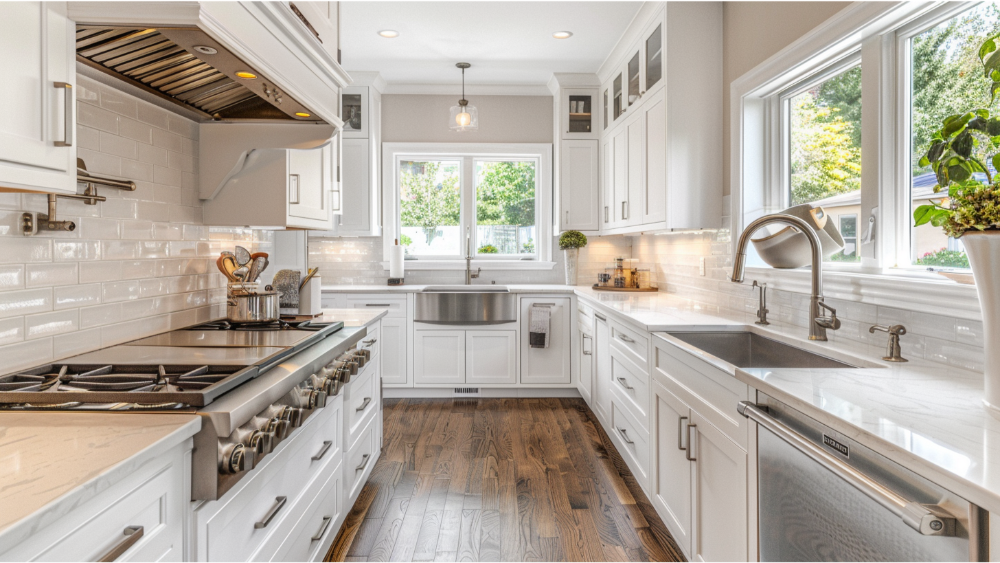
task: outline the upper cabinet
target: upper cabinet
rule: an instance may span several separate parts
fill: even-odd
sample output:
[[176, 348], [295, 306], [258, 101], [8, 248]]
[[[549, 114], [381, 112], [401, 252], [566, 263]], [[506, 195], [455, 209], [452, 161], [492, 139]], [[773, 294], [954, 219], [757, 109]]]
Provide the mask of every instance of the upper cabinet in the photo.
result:
[[76, 193], [76, 174], [75, 41], [75, 25], [67, 16], [66, 2], [6, 2], [0, 5], [0, 52], [3, 56], [5, 85], [0, 92], [0, 191], [7, 189], [59, 193]]
[[722, 167], [718, 161], [722, 152], [722, 85], [721, 64], [722, 6], [720, 2], [645, 3], [599, 73], [602, 108], [600, 143], [603, 168], [600, 172], [600, 230], [602, 234], [628, 234], [686, 229], [718, 228], [722, 220]]
[[302, 22], [305, 27], [313, 34], [328, 54], [339, 63], [340, 59], [339, 52], [340, 48], [339, 37], [339, 2], [323, 1], [296, 1], [288, 3], [290, 8]]
[[548, 86], [553, 95], [554, 107], [554, 157], [558, 165], [554, 168], [555, 199], [555, 234], [568, 230], [576, 230], [593, 235], [599, 234], [601, 208], [600, 204], [599, 153], [598, 149], [600, 136], [599, 121], [601, 117], [600, 91], [597, 76], [592, 74], [555, 73]]

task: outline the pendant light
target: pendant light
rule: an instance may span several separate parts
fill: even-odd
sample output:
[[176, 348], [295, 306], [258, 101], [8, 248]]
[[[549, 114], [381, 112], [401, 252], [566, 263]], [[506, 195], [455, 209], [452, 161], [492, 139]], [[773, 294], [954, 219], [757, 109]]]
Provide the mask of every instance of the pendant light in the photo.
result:
[[450, 129], [461, 132], [478, 130], [478, 112], [476, 106], [470, 106], [465, 98], [464, 87], [464, 75], [465, 69], [471, 67], [471, 63], [462, 62], [458, 62], [455, 67], [462, 69], [462, 99], [459, 100], [457, 105], [451, 107], [449, 125]]

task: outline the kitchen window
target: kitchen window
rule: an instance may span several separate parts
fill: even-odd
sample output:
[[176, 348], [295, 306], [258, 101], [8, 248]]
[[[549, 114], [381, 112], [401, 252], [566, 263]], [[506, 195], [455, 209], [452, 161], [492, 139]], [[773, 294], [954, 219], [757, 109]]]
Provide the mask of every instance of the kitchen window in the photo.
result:
[[[733, 233], [739, 233], [751, 220], [801, 203], [824, 207], [829, 222], [839, 229], [845, 248], [828, 259], [828, 268], [844, 272], [942, 279], [927, 268], [967, 267], [961, 242], [947, 237], [940, 229], [928, 225], [913, 229], [912, 212], [915, 207], [942, 196], [933, 193], [935, 178], [918, 164], [931, 133], [946, 116], [975, 107], [987, 107], [989, 99], [977, 54], [980, 43], [1000, 30], [1000, 6], [990, 3], [942, 3], [856, 4], [799, 39], [795, 44], [734, 82], [732, 208]], [[749, 266], [769, 270], [750, 247]], [[772, 277], [789, 275], [775, 270]]]
[[404, 246], [409, 268], [439, 266], [445, 269], [464, 268], [464, 261], [470, 246], [473, 258], [479, 263], [490, 260], [501, 269], [535, 269], [543, 264], [551, 268], [552, 222], [548, 218], [551, 211], [551, 144], [453, 144], [387, 143], [383, 145], [386, 184], [383, 188], [385, 224], [394, 226], [393, 234], [386, 235], [386, 249], [396, 238]]

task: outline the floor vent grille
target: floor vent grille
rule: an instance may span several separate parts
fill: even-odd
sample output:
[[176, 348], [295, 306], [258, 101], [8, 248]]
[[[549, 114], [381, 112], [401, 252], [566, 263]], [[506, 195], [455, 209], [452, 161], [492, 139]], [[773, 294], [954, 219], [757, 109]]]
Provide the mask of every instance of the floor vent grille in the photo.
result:
[[477, 397], [481, 396], [480, 388], [463, 387], [465, 388], [454, 388], [453, 396], [458, 397]]

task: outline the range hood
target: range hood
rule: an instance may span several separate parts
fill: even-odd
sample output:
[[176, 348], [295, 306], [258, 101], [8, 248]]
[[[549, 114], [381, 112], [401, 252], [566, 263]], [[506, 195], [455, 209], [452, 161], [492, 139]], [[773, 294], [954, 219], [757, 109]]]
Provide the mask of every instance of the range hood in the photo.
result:
[[76, 35], [77, 61], [121, 79], [148, 92], [193, 111], [207, 121], [278, 120], [315, 122], [314, 112], [284, 92], [261, 72], [254, 69], [198, 28], [158, 28], [78, 25]]

